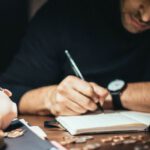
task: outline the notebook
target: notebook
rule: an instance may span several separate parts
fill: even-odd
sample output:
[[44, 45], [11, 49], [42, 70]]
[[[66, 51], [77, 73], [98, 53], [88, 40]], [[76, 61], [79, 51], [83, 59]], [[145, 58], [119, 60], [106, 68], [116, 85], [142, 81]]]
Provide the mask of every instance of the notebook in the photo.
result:
[[130, 111], [117, 111], [113, 112], [109, 112], [103, 113], [91, 114], [76, 116], [60, 116], [56, 118], [56, 119], [64, 128], [70, 132], [70, 134], [74, 135], [88, 133], [103, 133], [114, 132], [118, 132], [123, 131], [121, 132], [128, 131], [143, 131], [147, 129], [149, 127], [150, 123], [150, 113], [146, 113]]

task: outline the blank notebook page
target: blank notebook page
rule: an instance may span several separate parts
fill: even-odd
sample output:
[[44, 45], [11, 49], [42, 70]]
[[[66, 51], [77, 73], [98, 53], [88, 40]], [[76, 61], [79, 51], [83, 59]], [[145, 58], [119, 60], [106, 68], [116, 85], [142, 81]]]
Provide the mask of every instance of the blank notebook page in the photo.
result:
[[131, 124], [136, 124], [139, 122], [136, 120], [130, 119], [130, 118], [120, 114], [121, 113], [114, 113], [112, 114], [104, 114], [90, 115], [80, 116], [76, 116], [70, 117], [72, 116], [64, 117], [58, 117], [58, 121], [59, 121], [64, 125], [67, 127], [69, 127], [73, 129], [85, 129], [90, 128], [105, 127], [105, 128], [113, 126], [119, 126]]
[[147, 125], [150, 125], [150, 113], [144, 113], [131, 111], [127, 111], [125, 112], [121, 112], [121, 114], [127, 117], [129, 117], [133, 119], [138, 121]]

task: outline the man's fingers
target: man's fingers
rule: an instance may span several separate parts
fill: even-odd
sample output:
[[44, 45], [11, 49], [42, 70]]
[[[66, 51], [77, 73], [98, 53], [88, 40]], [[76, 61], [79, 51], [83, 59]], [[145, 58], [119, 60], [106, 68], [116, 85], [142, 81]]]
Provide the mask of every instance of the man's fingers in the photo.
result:
[[80, 115], [80, 113], [75, 112], [71, 110], [68, 108], [64, 109], [66, 110], [60, 112], [59, 115], [71, 116], [74, 115]]
[[76, 113], [81, 114], [85, 113], [87, 110], [88, 109], [86, 109], [74, 101], [70, 99], [67, 97], [65, 96], [67, 95], [64, 96], [60, 94], [58, 94], [57, 99], [58, 104], [59, 102], [60, 108], [59, 109], [63, 108], [67, 108], [66, 107], [72, 111]]
[[[89, 110], [92, 111], [96, 110], [97, 106], [90, 98], [85, 96], [86, 95], [83, 95], [74, 89], [67, 87], [69, 88], [65, 87], [67, 88], [61, 88], [61, 89], [59, 88], [58, 90], [59, 94], [63, 96], [64, 97], [59, 98], [61, 101], [61, 99], [64, 100], [63, 103], [68, 99], [77, 105], [81, 108], [84, 109], [84, 112]], [[72, 106], [71, 104], [70, 108]]]
[[93, 88], [95, 93], [98, 95], [100, 102], [100, 103], [104, 104], [103, 103], [105, 99], [109, 93], [108, 90], [102, 87], [95, 83], [91, 82], [90, 83], [90, 84]]
[[74, 89], [84, 95], [91, 98], [94, 97], [94, 93], [95, 94], [93, 89], [88, 82], [85, 81], [78, 78], [79, 77], [72, 76], [68, 76], [65, 80], [66, 84], [69, 84], [72, 89]]
[[[54, 114], [55, 116], [66, 115], [64, 116], [68, 115], [66, 116], [73, 115], [79, 115], [81, 114], [74, 111], [67, 107], [59, 107], [59, 109], [56, 109]], [[56, 110], [57, 110], [57, 111], [56, 112]]]
[[87, 109], [86, 109], [79, 105], [70, 100], [68, 100], [66, 107], [72, 111], [76, 114], [83, 114], [87, 112]]
[[91, 84], [96, 94], [103, 97], [106, 97], [109, 93], [107, 89], [102, 87], [95, 83], [91, 82], [90, 81], [90, 86]]
[[83, 95], [77, 91], [73, 89], [68, 90], [69, 93], [72, 93], [67, 95], [67, 96], [70, 100], [75, 101], [73, 102], [77, 104], [86, 110], [86, 111], [90, 110], [88, 111], [93, 111], [97, 109], [97, 105], [93, 102], [93, 100], [88, 97], [87, 97]]
[[102, 100], [105, 95], [107, 95], [107, 90], [98, 86], [98, 85], [94, 83], [90, 83], [82, 80], [74, 76], [68, 76], [57, 86], [53, 108], [54, 111], [53, 114], [60, 115], [77, 115], [85, 113], [88, 111], [94, 111], [97, 109], [97, 105], [96, 103]]
[[72, 103], [73, 102], [66, 99], [61, 99], [61, 101], [59, 100], [57, 100], [58, 104], [57, 102], [53, 107], [53, 111], [52, 109], [54, 115], [58, 116], [63, 115], [79, 115], [83, 113], [78, 111], [82, 109], [77, 107], [79, 106], [77, 106]]

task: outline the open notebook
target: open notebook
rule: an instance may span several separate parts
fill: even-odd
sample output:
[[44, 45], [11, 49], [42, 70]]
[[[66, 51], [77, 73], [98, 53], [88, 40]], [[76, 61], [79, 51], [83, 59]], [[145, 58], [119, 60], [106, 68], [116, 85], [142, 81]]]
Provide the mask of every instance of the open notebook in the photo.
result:
[[86, 133], [98, 133], [111, 132], [129, 131], [143, 131], [149, 127], [150, 123], [150, 113], [143, 113], [131, 111], [120, 111], [118, 112], [105, 113], [92, 114], [77, 116], [60, 116], [55, 119], [64, 127], [64, 128], [70, 132], [70, 134], [74, 135]]

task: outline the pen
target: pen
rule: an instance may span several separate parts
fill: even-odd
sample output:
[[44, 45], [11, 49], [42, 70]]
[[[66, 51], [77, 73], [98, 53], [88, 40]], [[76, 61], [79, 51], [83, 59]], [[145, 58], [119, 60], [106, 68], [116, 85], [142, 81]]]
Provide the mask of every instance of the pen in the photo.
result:
[[82, 74], [76, 64], [68, 51], [69, 50], [65, 50], [65, 53], [69, 61], [74, 72], [76, 76], [83, 80], [84, 80], [84, 78]]
[[[74, 72], [76, 76], [83, 80], [85, 80], [82, 74], [76, 64], [69, 52], [68, 50], [65, 50], [65, 53], [67, 57]], [[104, 111], [104, 110], [102, 106], [100, 105], [98, 105], [100, 108], [103, 113]]]

